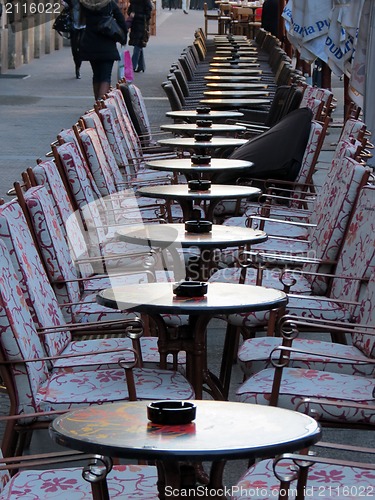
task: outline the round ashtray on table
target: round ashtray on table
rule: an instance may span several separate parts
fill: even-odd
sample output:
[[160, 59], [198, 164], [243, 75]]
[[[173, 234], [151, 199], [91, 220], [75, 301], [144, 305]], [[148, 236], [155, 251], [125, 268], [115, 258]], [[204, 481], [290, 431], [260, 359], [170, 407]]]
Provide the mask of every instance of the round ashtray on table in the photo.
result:
[[207, 283], [199, 281], [181, 281], [183, 282], [178, 282], [174, 284], [173, 289], [174, 294], [178, 297], [203, 297], [207, 292], [208, 287]]
[[188, 187], [190, 191], [208, 191], [211, 187], [211, 181], [209, 180], [199, 179], [201, 180], [192, 180], [188, 181]]
[[209, 165], [211, 161], [211, 156], [207, 155], [191, 155], [190, 159], [192, 164], [197, 165]]
[[204, 133], [196, 133], [198, 134], [194, 134], [194, 137], [195, 141], [200, 142], [207, 142], [211, 141], [211, 140], [213, 136], [212, 134]]
[[208, 127], [206, 128], [212, 127], [213, 122], [210, 120], [196, 120], [196, 124], [198, 128], [201, 127]]
[[211, 221], [201, 220], [190, 220], [185, 222], [185, 230], [190, 233], [199, 234], [209, 233], [212, 229], [212, 223]]
[[158, 401], [150, 403], [147, 407], [147, 416], [150, 421], [156, 424], [167, 425], [181, 425], [191, 423], [196, 417], [196, 405], [187, 401], [176, 401], [171, 400], [167, 401]]
[[212, 109], [208, 106], [198, 106], [196, 109], [196, 113], [199, 114], [209, 114], [211, 110]]

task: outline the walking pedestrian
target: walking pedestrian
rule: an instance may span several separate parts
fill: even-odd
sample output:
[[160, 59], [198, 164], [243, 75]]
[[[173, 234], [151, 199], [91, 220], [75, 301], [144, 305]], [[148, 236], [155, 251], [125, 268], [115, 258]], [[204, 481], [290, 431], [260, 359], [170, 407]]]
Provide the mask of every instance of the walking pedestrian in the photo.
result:
[[132, 60], [133, 68], [134, 72], [144, 72], [146, 68], [145, 65], [144, 52], [143, 50], [147, 45], [149, 38], [149, 29], [151, 14], [153, 8], [151, 0], [131, 0], [127, 12], [128, 15], [133, 18], [130, 32], [129, 45], [134, 46]]
[[93, 72], [93, 88], [95, 100], [99, 99], [109, 91], [111, 84], [111, 77], [113, 65], [115, 60], [120, 60], [120, 56], [116, 46], [116, 40], [109, 36], [99, 32], [99, 23], [102, 18], [112, 16], [122, 30], [124, 35], [121, 41], [121, 45], [125, 45], [127, 40], [127, 28], [124, 16], [114, 0], [80, 0], [82, 11], [85, 21], [86, 27], [81, 40], [80, 49], [81, 59], [89, 61]]
[[80, 0], [63, 0], [62, 2], [63, 6], [68, 8], [72, 22], [72, 27], [70, 31], [70, 40], [71, 50], [75, 66], [75, 74], [77, 79], [81, 78], [80, 70], [82, 62], [80, 52], [80, 44], [83, 33], [85, 26], [84, 22], [82, 18]]

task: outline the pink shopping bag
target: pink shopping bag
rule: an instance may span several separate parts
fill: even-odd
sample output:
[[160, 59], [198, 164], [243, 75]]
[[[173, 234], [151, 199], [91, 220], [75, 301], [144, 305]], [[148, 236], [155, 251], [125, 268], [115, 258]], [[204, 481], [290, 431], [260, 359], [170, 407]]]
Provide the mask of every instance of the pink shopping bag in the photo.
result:
[[127, 50], [125, 50], [123, 55], [124, 59], [124, 76], [126, 80], [126, 81], [131, 82], [134, 80], [134, 75], [132, 62], [130, 52]]

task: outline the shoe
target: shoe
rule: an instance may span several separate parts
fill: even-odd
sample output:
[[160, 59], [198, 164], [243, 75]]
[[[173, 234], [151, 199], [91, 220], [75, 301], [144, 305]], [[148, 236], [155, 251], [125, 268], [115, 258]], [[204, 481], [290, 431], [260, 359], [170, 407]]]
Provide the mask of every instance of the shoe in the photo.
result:
[[133, 71], [137, 73], [139, 72], [143, 72], [146, 70], [142, 69], [137, 69]]
[[185, 14], [187, 14], [189, 13], [185, 10], [183, 10], [184, 15]]
[[81, 76], [79, 68], [78, 70], [77, 68], [75, 73], [76, 75], [76, 79], [81, 79]]

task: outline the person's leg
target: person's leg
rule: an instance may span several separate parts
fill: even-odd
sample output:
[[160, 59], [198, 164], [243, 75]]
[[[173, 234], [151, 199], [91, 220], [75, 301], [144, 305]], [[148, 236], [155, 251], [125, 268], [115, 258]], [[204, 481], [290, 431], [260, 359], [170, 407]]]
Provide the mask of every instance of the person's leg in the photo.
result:
[[132, 57], [133, 70], [136, 71], [139, 63], [139, 59], [141, 54], [141, 47], [135, 46], [134, 47]]
[[182, 0], [182, 9], [185, 14], [188, 14], [187, 8], [188, 10], [187, 3], [188, 5], [188, 0]]
[[95, 100], [99, 99], [105, 95], [110, 89], [112, 68], [113, 66], [113, 61], [90, 61], [93, 71], [93, 84], [94, 96]]
[[144, 53], [143, 48], [140, 48], [140, 53], [138, 61], [138, 68], [137, 66], [136, 72], [144, 72], [145, 70], [145, 64]]
[[80, 69], [82, 61], [81, 60], [80, 56], [79, 49], [81, 34], [82, 30], [77, 30], [75, 29], [71, 31], [71, 50], [73, 58], [75, 65], [75, 70], [76, 78], [79, 79], [81, 78], [80, 73]]

